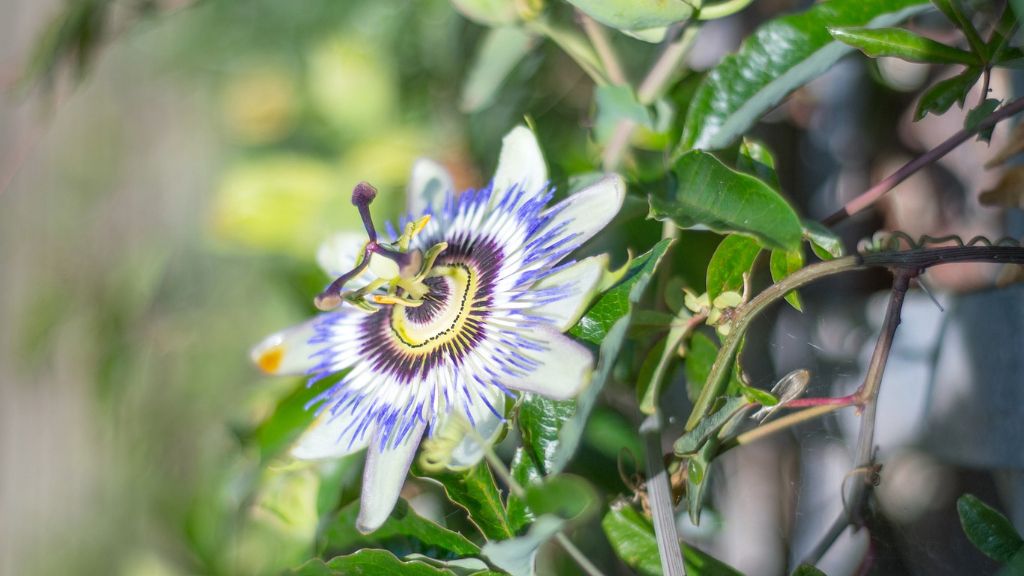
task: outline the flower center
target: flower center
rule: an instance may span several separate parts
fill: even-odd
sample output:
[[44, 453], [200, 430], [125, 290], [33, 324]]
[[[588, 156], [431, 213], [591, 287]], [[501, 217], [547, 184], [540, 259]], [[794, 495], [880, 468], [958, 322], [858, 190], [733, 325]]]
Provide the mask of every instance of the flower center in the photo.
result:
[[448, 348], [454, 352], [467, 350], [480, 330], [479, 320], [472, 313], [479, 286], [477, 275], [465, 263], [434, 267], [426, 282], [431, 291], [423, 298], [423, 305], [416, 307], [394, 306], [390, 312], [390, 328], [397, 339], [406, 347], [418, 353], [427, 353], [442, 348]]

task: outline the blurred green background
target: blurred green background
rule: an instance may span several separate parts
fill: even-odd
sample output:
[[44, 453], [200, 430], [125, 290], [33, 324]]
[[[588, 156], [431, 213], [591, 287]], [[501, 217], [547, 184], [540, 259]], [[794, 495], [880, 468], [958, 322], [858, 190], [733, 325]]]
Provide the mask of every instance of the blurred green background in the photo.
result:
[[[378, 217], [395, 217], [404, 203], [402, 192], [412, 160], [426, 154], [447, 164], [459, 186], [478, 185], [492, 169], [501, 135], [528, 112], [540, 121], [546, 142], [560, 142], [586, 156], [585, 132], [573, 129], [589, 107], [590, 83], [568, 59], [549, 49], [534, 54], [516, 73], [540, 77], [559, 100], [536, 100], [513, 79], [484, 112], [464, 116], [458, 108], [461, 79], [481, 31], [440, 0], [418, 2], [334, 0], [154, 3], [158, 17], [140, 16], [117, 2], [80, 85], [65, 75], [50, 85], [25, 86], [18, 81], [37, 41], [65, 5], [58, 1], [2, 0], [0, 12], [0, 327], [0, 574], [97, 574], [262, 573], [296, 565], [313, 552], [307, 548], [316, 517], [319, 476], [311, 470], [261, 466], [281, 433], [253, 428], [299, 382], [261, 378], [248, 362], [248, 348], [262, 336], [309, 316], [312, 296], [327, 281], [314, 265], [316, 246], [331, 231], [358, 224], [346, 195], [364, 178], [382, 189]], [[328, 470], [341, 482], [345, 464]]]

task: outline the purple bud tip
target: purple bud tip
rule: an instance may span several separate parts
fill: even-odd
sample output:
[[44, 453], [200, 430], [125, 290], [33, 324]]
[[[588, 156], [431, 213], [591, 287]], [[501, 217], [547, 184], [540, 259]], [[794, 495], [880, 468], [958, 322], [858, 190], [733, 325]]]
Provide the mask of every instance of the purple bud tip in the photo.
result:
[[354, 189], [352, 195], [352, 204], [356, 206], [367, 206], [375, 199], [377, 192], [376, 188], [366, 182], [360, 182]]

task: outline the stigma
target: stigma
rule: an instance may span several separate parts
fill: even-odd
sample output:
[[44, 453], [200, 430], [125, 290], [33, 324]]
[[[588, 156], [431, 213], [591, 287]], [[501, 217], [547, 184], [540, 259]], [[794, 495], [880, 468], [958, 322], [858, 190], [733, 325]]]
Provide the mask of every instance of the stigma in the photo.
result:
[[[346, 302], [370, 313], [377, 312], [379, 306], [419, 307], [430, 290], [425, 281], [430, 276], [437, 258], [447, 247], [447, 243], [441, 242], [430, 247], [426, 252], [411, 247], [413, 239], [425, 228], [430, 219], [429, 214], [407, 223], [401, 235], [393, 242], [380, 242], [369, 208], [377, 194], [377, 189], [366, 182], [360, 182], [353, 190], [351, 200], [359, 213], [368, 238], [354, 268], [338, 277], [314, 299], [315, 306], [322, 311], [329, 311]], [[367, 271], [375, 278], [368, 284], [357, 289], [346, 289], [346, 284]]]

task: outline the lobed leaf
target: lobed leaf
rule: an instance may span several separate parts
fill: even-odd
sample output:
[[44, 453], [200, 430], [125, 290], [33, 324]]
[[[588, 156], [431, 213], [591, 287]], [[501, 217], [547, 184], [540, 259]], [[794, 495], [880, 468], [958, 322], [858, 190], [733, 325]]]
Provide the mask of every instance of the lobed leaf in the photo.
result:
[[691, 338], [685, 357], [684, 371], [687, 379], [687, 388], [691, 401], [698, 397], [710, 373], [718, 352], [718, 347], [708, 336], [701, 332], [695, 332]]
[[691, 18], [695, 8], [699, 8], [700, 0], [567, 0], [573, 5], [599, 22], [613, 28], [626, 31], [640, 31], [663, 27]]
[[680, 146], [681, 153], [691, 149], [719, 149], [725, 147], [752, 127], [760, 117], [776, 105], [788, 94], [829, 69], [836, 61], [853, 49], [833, 39], [828, 31], [829, 27], [866, 26], [870, 27], [891, 26], [927, 9], [929, 4], [920, 0], [832, 0], [822, 2], [803, 12], [778, 18], [759, 27], [755, 33], [747, 38], [737, 53], [726, 57], [709, 72], [695, 93], [688, 111]]
[[[520, 486], [527, 487], [531, 484], [540, 480], [543, 476], [540, 469], [525, 447], [518, 447], [515, 452], [510, 468], [510, 472], [513, 478]], [[525, 526], [535, 520], [536, 516], [527, 505], [525, 500], [510, 493], [507, 500], [506, 510], [511, 528], [516, 534]]]
[[427, 547], [444, 550], [457, 556], [472, 556], [480, 553], [479, 547], [463, 536], [417, 514], [404, 499], [400, 499], [389, 517], [381, 527], [369, 535], [363, 535], [354, 528], [359, 510], [359, 501], [353, 502], [340, 510], [324, 534], [326, 550], [343, 550], [366, 546], [396, 538], [410, 538]]
[[764, 143], [752, 138], [744, 137], [740, 143], [736, 166], [737, 170], [741, 171], [756, 177], [778, 191], [782, 189], [776, 173], [774, 156]]
[[1024, 541], [1008, 519], [1003, 515], [974, 496], [966, 493], [957, 500], [957, 508], [963, 529], [969, 540], [984, 554], [1001, 563], [1008, 563], [1019, 553], [1024, 549]]
[[708, 266], [706, 284], [709, 299], [713, 301], [719, 294], [729, 291], [742, 292], [744, 284], [744, 276], [749, 273], [761, 249], [757, 242], [752, 238], [736, 234], [732, 234], [723, 239], [714, 252]]
[[964, 64], [977, 66], [981, 64], [980, 58], [973, 53], [949, 46], [900, 28], [890, 28], [872, 29], [857, 27], [849, 28], [830, 28], [829, 31], [835, 39], [859, 50], [871, 58], [886, 57], [893, 57], [912, 62], [948, 64]]
[[[773, 282], [777, 283], [791, 274], [801, 269], [804, 264], [804, 256], [802, 250], [788, 251], [773, 250], [770, 259], [770, 270]], [[802, 311], [802, 304], [798, 292], [794, 289], [785, 295], [785, 300], [798, 311]]]
[[504, 540], [514, 535], [500, 494], [490, 469], [486, 463], [481, 463], [463, 473], [445, 472], [435, 473], [428, 475], [414, 468], [416, 476], [433, 479], [441, 483], [449, 500], [465, 510], [473, 523], [488, 540]]
[[[970, 111], [966, 116], [964, 126], [966, 130], [973, 130], [999, 107], [1001, 101], [997, 99], [989, 98]], [[978, 139], [987, 142], [990, 140], [993, 128], [991, 127], [978, 133]]]
[[669, 367], [674, 359], [678, 358], [677, 351], [687, 335], [695, 328], [687, 322], [692, 316], [687, 309], [682, 308], [676, 318], [666, 337], [660, 340], [656, 346], [649, 353], [642, 366], [638, 377], [637, 392], [640, 410], [645, 414], [654, 414], [657, 410], [657, 403], [660, 396], [662, 385], [667, 375]]
[[403, 561], [388, 551], [377, 549], [364, 549], [349, 555], [336, 557], [326, 562], [318, 558], [309, 561], [293, 571], [289, 572], [292, 576], [389, 576], [393, 575], [404, 576], [454, 576], [453, 572], [432, 566], [422, 561]]
[[[634, 508], [620, 501], [612, 504], [609, 511], [602, 520], [602, 528], [617, 556], [626, 564], [643, 576], [659, 576], [663, 573], [660, 561], [660, 555], [652, 524]], [[683, 557], [687, 576], [740, 576], [739, 572], [713, 557], [692, 546], [687, 545], [683, 547]]]
[[518, 421], [522, 435], [524, 448], [539, 467], [542, 475], [551, 474], [559, 442], [558, 435], [563, 425], [576, 411], [576, 400], [551, 400], [535, 394], [523, 394], [518, 413]]
[[638, 126], [654, 129], [654, 122], [651, 112], [637, 100], [636, 94], [631, 87], [623, 85], [598, 86], [595, 90], [596, 116], [594, 128], [598, 143], [605, 143], [609, 141], [619, 122], [623, 120], [631, 121]]
[[916, 108], [914, 117], [915, 121], [919, 120], [929, 113], [940, 115], [946, 112], [954, 103], [958, 103], [962, 107], [970, 91], [980, 78], [982, 71], [981, 67], [969, 67], [957, 75], [937, 83], [925, 92], [921, 97]]
[[703, 225], [719, 233], [740, 233], [756, 239], [762, 246], [787, 250], [799, 250], [803, 232], [799, 218], [791, 206], [772, 188], [755, 177], [730, 169], [713, 156], [695, 149], [678, 159], [673, 169], [677, 184], [674, 191], [650, 195], [651, 216], [659, 220], [670, 220], [682, 228]]
[[828, 260], [835, 258], [842, 257], [845, 252], [842, 241], [835, 233], [816, 221], [804, 219], [802, 222], [804, 238], [810, 243], [812, 251], [822, 260]]
[[597, 345], [605, 341], [611, 329], [618, 321], [629, 313], [631, 308], [631, 291], [639, 284], [645, 288], [654, 269], [667, 249], [669, 241], [663, 239], [648, 252], [634, 259], [622, 280], [616, 285], [607, 291], [593, 304], [576, 325], [569, 330], [568, 334], [578, 339]]
[[574, 415], [564, 423], [559, 435], [559, 441], [551, 468], [552, 472], [559, 472], [567, 465], [577, 449], [589, 416], [622, 348], [632, 318], [634, 306], [644, 294], [656, 269], [672, 242], [669, 238], [660, 241], [647, 253], [635, 259], [623, 279], [618, 285], [605, 293], [577, 325], [568, 333], [594, 343], [600, 343], [598, 363], [590, 385], [577, 400], [577, 409]]
[[536, 483], [527, 487], [526, 500], [532, 512], [537, 515], [552, 515], [567, 521], [580, 519], [589, 515], [599, 503], [599, 497], [593, 486], [581, 477], [567, 474], [559, 474], [545, 479], [543, 483]]

